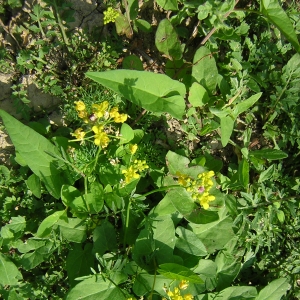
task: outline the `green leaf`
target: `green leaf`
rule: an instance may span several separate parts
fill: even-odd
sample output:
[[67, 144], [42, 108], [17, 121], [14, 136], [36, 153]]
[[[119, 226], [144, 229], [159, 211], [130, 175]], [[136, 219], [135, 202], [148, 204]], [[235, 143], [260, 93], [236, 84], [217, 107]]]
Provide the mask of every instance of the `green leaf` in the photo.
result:
[[178, 7], [177, 0], [158, 0], [157, 3], [165, 10], [178, 10]]
[[176, 248], [180, 249], [180, 250], [195, 256], [205, 256], [208, 254], [204, 245], [198, 237], [191, 231], [179, 226], [176, 230], [176, 234], [179, 236], [176, 241]]
[[159, 267], [158, 272], [166, 277], [166, 278], [178, 280], [187, 280], [191, 283], [201, 284], [204, 281], [197, 274], [193, 272], [189, 269], [183, 266], [173, 263], [168, 263], [164, 264], [160, 264]]
[[97, 182], [93, 182], [90, 186], [90, 193], [89, 193], [85, 195], [85, 199], [89, 208], [89, 211], [92, 211], [98, 213], [102, 210], [104, 203], [104, 193], [103, 188], [101, 184]]
[[206, 224], [199, 224], [201, 225], [190, 223], [189, 226], [192, 230], [202, 242], [205, 246], [208, 252], [208, 253], [212, 253], [216, 250], [222, 249], [222, 248], [229, 240], [233, 238], [234, 234], [232, 227], [233, 225], [232, 219], [228, 216], [222, 219], [222, 218], [216, 221]]
[[260, 1], [261, 6], [260, 9], [262, 13], [266, 16], [268, 20], [274, 24], [283, 34], [286, 38], [293, 46], [296, 50], [298, 52], [300, 52], [300, 47], [298, 39], [296, 33], [290, 20], [288, 16], [282, 8], [277, 0], [264, 0]]
[[196, 52], [193, 61], [192, 73], [192, 77], [200, 84], [211, 94], [215, 91], [218, 79], [218, 71], [215, 60], [211, 53], [209, 49], [205, 47], [200, 47]]
[[244, 112], [254, 104], [258, 101], [262, 94], [263, 93], [258, 93], [239, 103], [234, 107], [233, 114], [234, 118], [236, 119], [238, 116], [239, 115]]
[[[54, 246], [54, 242], [49, 239], [43, 240], [29, 239], [26, 241], [28, 245], [21, 246], [17, 248], [20, 252], [24, 251], [28, 252], [21, 257], [21, 264], [25, 270], [29, 270], [34, 268], [47, 259], [53, 252], [56, 248], [58, 246]], [[29, 252], [29, 251], [34, 250], [33, 252]]]
[[97, 275], [82, 281], [69, 291], [66, 297], [66, 300], [89, 300], [104, 299], [125, 300], [127, 299], [119, 287], [115, 287], [109, 280], [104, 281], [101, 276], [101, 274]]
[[126, 57], [125, 57], [122, 63], [123, 70], [124, 69], [138, 70], [142, 71], [143, 69], [143, 64], [139, 57], [135, 55], [130, 55]]
[[249, 153], [249, 155], [259, 159], [265, 159], [274, 160], [283, 159], [288, 157], [288, 154], [280, 150], [274, 149], [260, 149], [262, 150], [258, 150], [252, 151]]
[[132, 38], [132, 30], [130, 24], [130, 20], [125, 16], [121, 14], [119, 14], [115, 21], [116, 29], [118, 35], [126, 35], [127, 38]]
[[86, 230], [85, 221], [78, 218], [67, 218], [67, 222], [66, 220], [59, 220], [58, 223], [60, 231], [63, 237], [70, 242], [81, 243], [85, 241], [87, 237], [86, 234]]
[[150, 23], [142, 19], [138, 19], [134, 21], [136, 26], [142, 31], [148, 33], [152, 32], [152, 28]]
[[41, 196], [41, 184], [40, 179], [37, 175], [33, 174], [26, 180], [26, 183], [29, 189], [32, 191], [33, 195], [40, 199]]
[[187, 169], [190, 162], [189, 159], [183, 156], [169, 150], [166, 156], [166, 163], [170, 173], [173, 175], [178, 175], [175, 173], [179, 172], [185, 174], [184, 171]]
[[205, 88], [201, 85], [196, 82], [194, 82], [191, 87], [189, 93], [188, 101], [195, 107], [201, 107], [208, 103], [209, 101], [209, 97], [207, 92]]
[[276, 213], [277, 217], [281, 224], [283, 224], [285, 220], [285, 215], [283, 211], [281, 210], [277, 210]]
[[89, 243], [85, 245], [84, 249], [82, 249], [82, 245], [75, 244], [69, 252], [67, 256], [66, 263], [66, 268], [68, 276], [69, 281], [72, 286], [76, 284], [75, 278], [83, 276], [90, 275], [91, 274], [91, 270], [90, 268], [94, 266], [94, 256], [92, 253], [92, 243]]
[[225, 289], [220, 292], [212, 294], [210, 294], [209, 300], [237, 300], [235, 299], [242, 300], [252, 300], [256, 299], [257, 292], [255, 287], [247, 286], [232, 286], [234, 287], [229, 287]]
[[96, 227], [93, 232], [93, 239], [94, 243], [93, 247], [93, 251], [99, 254], [99, 255], [103, 255], [106, 251], [116, 251], [117, 247], [117, 242], [115, 229], [113, 225], [109, 222], [108, 221], [104, 221], [101, 225]]
[[70, 207], [75, 215], [78, 213], [87, 212], [86, 202], [85, 204], [84, 198], [80, 191], [75, 188], [75, 187], [67, 185], [63, 185], [62, 189], [61, 190], [61, 197], [62, 201], [66, 207]]
[[137, 19], [136, 18], [138, 14], [139, 4], [138, 0], [124, 0], [128, 2], [128, 7], [130, 19], [131, 20]]
[[61, 188], [64, 183], [69, 183], [69, 177], [61, 167], [63, 166], [62, 162], [52, 157], [44, 152], [47, 151], [60, 156], [58, 149], [44, 137], [29, 127], [24, 125], [4, 111], [0, 109], [0, 115], [2, 118], [7, 131], [16, 149], [20, 154], [22, 158], [33, 172], [44, 182], [47, 189], [52, 196], [59, 200], [60, 196], [60, 192]]
[[239, 180], [241, 184], [242, 184], [244, 188], [248, 188], [247, 187], [249, 183], [249, 165], [248, 161], [244, 158], [239, 163], [239, 167], [238, 171], [239, 175]]
[[53, 227], [66, 213], [66, 211], [64, 210], [62, 211], [57, 211], [55, 212], [51, 215], [45, 218], [40, 225], [36, 234], [36, 236], [42, 238], [48, 236], [51, 232]]
[[275, 171], [275, 165], [271, 165], [268, 169], [262, 172], [259, 177], [258, 182], [261, 183], [271, 178], [272, 178], [273, 175]]
[[163, 19], [159, 24], [156, 32], [155, 39], [155, 44], [158, 50], [164, 54], [164, 56], [165, 56], [171, 60], [180, 60], [182, 56], [182, 51], [180, 42], [177, 34], [171, 23], [168, 19]]
[[120, 133], [121, 135], [120, 144], [124, 144], [129, 142], [130, 141], [134, 138], [134, 133], [133, 129], [128, 125], [129, 124], [123, 123], [121, 127]]
[[18, 280], [22, 280], [23, 278], [21, 273], [13, 262], [11, 262], [7, 256], [1, 253], [0, 254], [0, 283], [2, 286], [11, 285], [16, 285], [18, 284]]
[[181, 187], [178, 188], [174, 189], [173, 189], [169, 191], [165, 197], [165, 198], [170, 199], [172, 203], [177, 210], [179, 212], [183, 215], [189, 215], [195, 209], [197, 209], [197, 205], [194, 202], [185, 188]]
[[284, 278], [280, 278], [273, 281], [260, 291], [258, 295], [255, 299], [256, 300], [278, 300], [282, 299], [282, 296], [286, 294], [286, 293], [290, 288], [290, 286], [288, 282], [288, 279]]
[[182, 119], [185, 109], [185, 103], [184, 98], [186, 91], [184, 84], [172, 79], [165, 75], [148, 72], [132, 70], [111, 70], [113, 71], [99, 72], [90, 72], [86, 73], [87, 77], [111, 89], [117, 93], [121, 94], [127, 99], [139, 106], [150, 111], [162, 113], [166, 112], [171, 114], [174, 118]]
[[232, 118], [233, 117], [229, 115], [221, 118], [220, 117], [221, 121], [221, 124], [220, 122], [221, 128], [221, 142], [223, 147], [225, 147], [228, 143], [230, 138], [233, 131], [234, 125], [234, 119]]

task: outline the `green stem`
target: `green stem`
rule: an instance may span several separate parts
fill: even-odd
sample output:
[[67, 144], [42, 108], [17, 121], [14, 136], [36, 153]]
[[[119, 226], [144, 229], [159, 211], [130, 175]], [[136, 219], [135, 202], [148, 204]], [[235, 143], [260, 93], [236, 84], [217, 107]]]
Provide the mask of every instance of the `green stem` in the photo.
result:
[[69, 43], [65, 30], [65, 28], [64, 27], [58, 11], [58, 7], [57, 6], [56, 1], [53, 1], [54, 10], [57, 21], [63, 38], [64, 42], [68, 47]]
[[130, 211], [131, 202], [131, 198], [130, 197], [128, 204], [126, 212], [125, 228], [125, 230], [123, 244], [123, 250], [125, 251], [126, 246], [126, 242], [128, 230], [129, 225]]
[[154, 193], [163, 191], [167, 190], [171, 188], [182, 188], [182, 186], [178, 185], [169, 185], [171, 186], [162, 187], [158, 189], [156, 189], [145, 194], [144, 194], [133, 198], [136, 199], [137, 199], [148, 196], [149, 195]]

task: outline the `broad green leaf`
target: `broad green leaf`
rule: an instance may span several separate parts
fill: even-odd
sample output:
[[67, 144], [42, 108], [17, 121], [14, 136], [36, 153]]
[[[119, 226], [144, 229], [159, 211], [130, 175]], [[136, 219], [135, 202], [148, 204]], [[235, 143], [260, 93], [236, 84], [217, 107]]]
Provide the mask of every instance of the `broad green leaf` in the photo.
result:
[[239, 170], [238, 168], [239, 176], [239, 180], [241, 184], [242, 184], [244, 188], [248, 188], [247, 187], [249, 183], [249, 165], [248, 161], [244, 158], [239, 162]]
[[170, 173], [173, 175], [178, 175], [175, 173], [179, 172], [182, 172], [187, 169], [190, 162], [189, 159], [174, 152], [170, 151], [169, 150], [166, 156], [166, 163]]
[[165, 10], [178, 10], [178, 7], [177, 0], [158, 0], [157, 3]]
[[66, 211], [64, 210], [62, 211], [57, 211], [55, 212], [51, 215], [45, 218], [40, 225], [36, 234], [37, 237], [42, 238], [48, 236], [51, 232], [53, 227], [66, 213]]
[[19, 152], [22, 158], [33, 172], [44, 182], [47, 189], [51, 195], [59, 200], [61, 187], [65, 183], [69, 183], [69, 177], [67, 173], [60, 168], [63, 167], [62, 162], [54, 158], [45, 152], [46, 151], [53, 153], [60, 156], [57, 148], [52, 143], [32, 129], [24, 125], [4, 111], [0, 109], [0, 115], [7, 131], [15, 147], [17, 152]]
[[216, 250], [222, 249], [222, 248], [229, 240], [233, 238], [234, 234], [232, 227], [233, 225], [232, 219], [228, 216], [224, 218], [221, 218], [217, 221], [206, 224], [196, 224], [190, 223], [189, 226], [192, 230], [202, 242], [205, 246], [208, 252], [208, 253], [212, 253]]
[[155, 257], [157, 264], [169, 262], [173, 262], [173, 252], [175, 245], [175, 231], [174, 224], [170, 216], [163, 216], [155, 218], [152, 224], [153, 228], [154, 228], [153, 233], [154, 233], [153, 238], [155, 242]]
[[220, 117], [221, 121], [221, 124], [220, 122], [221, 128], [221, 142], [223, 147], [225, 147], [228, 143], [230, 138], [233, 131], [234, 125], [234, 119], [232, 118], [233, 117], [229, 115], [221, 118]]
[[61, 197], [62, 201], [66, 207], [70, 207], [75, 215], [88, 211], [84, 198], [81, 192], [74, 187], [72, 186], [67, 185], [63, 185], [62, 189], [61, 190]]
[[[54, 242], [49, 239], [44, 240], [38, 239], [40, 240], [28, 239], [27, 242], [30, 246], [26, 247], [26, 244], [23, 250], [25, 249], [27, 250], [31, 247], [30, 251], [33, 250], [33, 252], [28, 252], [21, 256], [21, 264], [25, 270], [29, 270], [34, 268], [47, 259], [53, 252], [56, 248], [57, 246], [54, 245]], [[18, 247], [18, 249], [23, 249], [20, 247]]]
[[169, 191], [165, 197], [166, 198], [170, 199], [175, 208], [183, 215], [189, 215], [194, 210], [198, 208], [194, 201], [192, 199], [190, 195], [186, 190], [186, 189], [182, 187], [174, 189], [173, 189]]
[[192, 73], [192, 77], [200, 84], [211, 94], [215, 91], [218, 79], [218, 71], [215, 60], [211, 53], [209, 49], [205, 47], [200, 47], [196, 52], [193, 61]]
[[238, 300], [252, 300], [256, 299], [257, 291], [255, 287], [247, 286], [233, 286], [225, 289], [220, 292], [212, 294], [209, 294], [208, 300]]
[[194, 82], [191, 87], [189, 93], [188, 101], [195, 107], [201, 107], [208, 103], [209, 99], [209, 98], [208, 94], [206, 90], [203, 86], [196, 82]]
[[232, 254], [227, 251], [220, 251], [217, 255], [215, 262], [216, 263], [218, 268], [217, 271], [217, 277], [218, 281], [217, 286], [217, 290], [222, 290], [231, 285], [232, 282], [240, 272], [242, 266], [241, 262], [241, 258]]
[[132, 38], [132, 34], [133, 34], [130, 24], [130, 20], [125, 16], [121, 14], [119, 14], [115, 21], [116, 29], [118, 35], [126, 35], [127, 38]]
[[22, 280], [23, 278], [21, 273], [13, 262], [11, 262], [7, 256], [1, 253], [0, 254], [0, 283], [2, 286], [11, 285], [16, 285], [18, 284], [18, 280]]
[[275, 171], [275, 166], [274, 164], [272, 165], [266, 170], [261, 173], [258, 180], [259, 183], [263, 182], [271, 178], [272, 178], [273, 175]]
[[106, 251], [116, 251], [117, 247], [117, 245], [116, 232], [114, 227], [110, 222], [106, 221], [104, 221], [101, 225], [96, 227], [93, 232], [93, 243], [94, 241], [93, 251], [99, 254], [99, 255], [103, 255]]
[[120, 144], [124, 144], [129, 142], [130, 141], [134, 138], [134, 133], [133, 129], [128, 125], [129, 124], [123, 123], [120, 130], [121, 137], [120, 142]]
[[86, 73], [87, 77], [122, 95], [127, 99], [143, 108], [153, 112], [158, 112], [162, 113], [166, 112], [171, 114], [174, 118], [182, 119], [185, 108], [185, 103], [184, 98], [186, 91], [184, 84], [172, 79], [165, 75], [148, 72], [132, 70], [111, 70], [113, 71], [99, 72], [90, 72]]
[[208, 254], [204, 245], [198, 237], [192, 231], [188, 230], [183, 227], [177, 227], [176, 232], [178, 236], [177, 240], [176, 241], [176, 248], [180, 249], [180, 250], [195, 256], [205, 256]]
[[168, 263], [164, 264], [160, 264], [159, 267], [158, 272], [166, 277], [166, 278], [178, 280], [186, 280], [190, 282], [191, 283], [196, 283], [200, 284], [204, 282], [203, 281], [197, 274], [193, 272], [188, 268], [184, 267], [184, 266], [173, 263]]
[[175, 211], [177, 211], [171, 200], [171, 198], [166, 195], [158, 204], [153, 210], [153, 213], [154, 217], [157, 216], [170, 215], [177, 212]]
[[5, 227], [7, 227], [15, 233], [13, 234], [22, 233], [23, 233], [26, 227], [26, 221], [24, 217], [20, 216], [16, 217], [12, 217], [9, 223], [10, 224], [5, 225]]
[[41, 195], [41, 184], [40, 179], [36, 174], [32, 174], [26, 181], [26, 183], [29, 189], [32, 191], [33, 195], [40, 199]]
[[62, 235], [65, 239], [71, 242], [80, 243], [84, 242], [86, 239], [86, 233], [87, 229], [85, 225], [85, 221], [78, 218], [68, 218], [66, 222], [66, 220], [62, 220], [60, 219], [57, 224], [59, 225], [59, 228]]
[[69, 252], [67, 256], [66, 263], [66, 268], [70, 284], [73, 286], [77, 283], [75, 280], [75, 278], [83, 276], [90, 275], [91, 274], [91, 270], [90, 268], [94, 266], [94, 256], [92, 252], [92, 243], [89, 243], [85, 245], [84, 249], [82, 249], [82, 245], [77, 244], [73, 245], [72, 249]]
[[290, 286], [288, 282], [288, 279], [284, 278], [280, 278], [273, 281], [260, 291], [258, 295], [255, 299], [256, 300], [278, 300], [282, 299], [282, 296], [286, 294], [286, 293], [290, 288]]
[[138, 70], [142, 71], [143, 69], [143, 64], [139, 57], [135, 55], [128, 55], [130, 56], [126, 56], [123, 61], [122, 64], [123, 69]]
[[165, 286], [169, 286], [172, 282], [175, 282], [171, 279], [166, 279], [166, 277], [162, 275], [157, 274], [155, 275], [151, 275], [147, 273], [143, 272], [142, 273], [138, 273], [137, 277], [135, 279], [133, 287], [133, 290], [136, 295], [141, 297], [142, 296], [146, 295], [152, 288], [161, 295], [165, 295]]
[[236, 119], [238, 116], [239, 115], [244, 112], [248, 109], [258, 101], [262, 94], [263, 93], [258, 93], [239, 103], [234, 107], [233, 114], [234, 118]]
[[108, 280], [104, 281], [102, 278], [101, 273], [97, 275], [82, 281], [69, 291], [66, 297], [66, 300], [92, 300], [101, 299], [126, 300], [127, 298], [122, 292], [120, 288], [117, 287]]
[[176, 32], [171, 23], [168, 19], [163, 19], [159, 24], [156, 32], [155, 39], [155, 44], [158, 50], [164, 54], [164, 56], [165, 56], [171, 60], [180, 60], [182, 56], [182, 51], [180, 42]]
[[[152, 32], [152, 27], [150, 23], [142, 19], [137, 19], [133, 21], [135, 22], [134, 23], [138, 28], [139, 29], [144, 32], [148, 33]], [[134, 69], [136, 69], [135, 67]]]
[[90, 186], [90, 193], [86, 194], [85, 197], [86, 202], [90, 212], [93, 212], [91, 211], [98, 213], [102, 210], [104, 203], [104, 193], [103, 188], [101, 184], [97, 182], [93, 182]]
[[280, 150], [274, 149], [260, 149], [262, 150], [258, 150], [252, 151], [249, 153], [249, 155], [259, 159], [265, 159], [274, 160], [283, 159], [288, 157], [288, 154]]
[[300, 52], [300, 47], [298, 39], [296, 33], [290, 20], [288, 16], [282, 8], [277, 0], [264, 0], [260, 1], [261, 6], [260, 9], [262, 13], [266, 16], [268, 20], [274, 24], [283, 34], [286, 38], [293, 46], [296, 50], [298, 52]]
[[131, 20], [137, 19], [136, 18], [138, 14], [139, 4], [138, 0], [124, 0], [127, 1], [129, 13], [130, 19]]

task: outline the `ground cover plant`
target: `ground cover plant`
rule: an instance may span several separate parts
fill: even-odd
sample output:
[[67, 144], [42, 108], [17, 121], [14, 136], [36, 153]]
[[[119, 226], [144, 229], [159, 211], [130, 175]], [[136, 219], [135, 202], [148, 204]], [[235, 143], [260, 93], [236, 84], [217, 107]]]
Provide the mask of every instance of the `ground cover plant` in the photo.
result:
[[[92, 32], [67, 27], [72, 20], [72, 2], [47, 1], [34, 5], [28, 14], [19, 18], [13, 30], [7, 27], [9, 14], [20, 11], [24, 3], [17, 1], [4, 1], [0, 11], [3, 30], [12, 38], [1, 42], [1, 72], [14, 74], [13, 96], [16, 108], [24, 117], [20, 122], [1, 108], [0, 118], [16, 149], [9, 166], [2, 165], [0, 169], [1, 190], [0, 291], [2, 299], [206, 299], [299, 299], [300, 272], [299, 233], [299, 144], [300, 48], [297, 36], [300, 22], [298, 4], [266, 0], [249, 2], [237, 1], [131, 1], [98, 4], [96, 9], [103, 13], [103, 23]], [[61, 98], [60, 109], [67, 125], [60, 127], [51, 125], [45, 110], [37, 114], [33, 112], [24, 86], [19, 78], [34, 74], [34, 82], [45, 92]]]

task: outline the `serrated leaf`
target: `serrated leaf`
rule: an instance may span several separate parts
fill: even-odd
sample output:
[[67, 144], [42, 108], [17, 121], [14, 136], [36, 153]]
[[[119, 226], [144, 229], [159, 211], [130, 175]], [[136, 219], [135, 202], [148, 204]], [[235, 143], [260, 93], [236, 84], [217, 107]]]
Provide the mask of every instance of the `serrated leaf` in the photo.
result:
[[265, 181], [271, 178], [273, 175], [275, 171], [275, 165], [271, 165], [268, 169], [264, 171], [260, 174], [258, 182], [260, 183]]
[[150, 111], [163, 113], [166, 112], [177, 118], [181, 120], [185, 110], [185, 103], [184, 98], [186, 91], [184, 84], [172, 79], [165, 75], [148, 72], [132, 70], [111, 70], [113, 71], [99, 72], [90, 72], [86, 73], [87, 77], [111, 89], [117, 93], [121, 94], [127, 99], [139, 106]]

